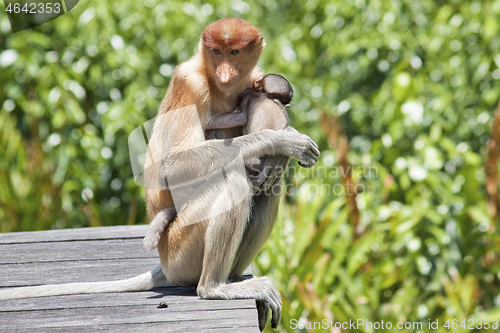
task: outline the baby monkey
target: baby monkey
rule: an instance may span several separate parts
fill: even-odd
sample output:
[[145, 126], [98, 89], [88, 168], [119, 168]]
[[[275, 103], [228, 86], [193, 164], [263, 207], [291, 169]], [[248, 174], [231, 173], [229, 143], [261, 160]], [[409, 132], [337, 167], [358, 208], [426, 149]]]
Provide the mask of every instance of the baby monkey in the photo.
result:
[[285, 129], [288, 125], [288, 117], [285, 109], [290, 106], [290, 102], [293, 96], [293, 91], [288, 81], [282, 76], [275, 74], [269, 74], [254, 82], [254, 89], [246, 89], [240, 97], [239, 107], [233, 112], [215, 116], [206, 126], [206, 130], [223, 129], [244, 126], [243, 131], [244, 135], [261, 131], [265, 129], [280, 130]]
[[[283, 130], [288, 127], [289, 121], [287, 113], [285, 109], [290, 106], [290, 102], [293, 96], [293, 91], [288, 81], [282, 76], [275, 74], [269, 74], [254, 82], [254, 89], [249, 89], [245, 90], [240, 98], [239, 106], [235, 111], [230, 113], [217, 115], [208, 123], [205, 129], [208, 130], [231, 128], [243, 126], [242, 135], [254, 133], [267, 129], [276, 130]], [[143, 246], [146, 251], [150, 251], [157, 247], [161, 235], [166, 227], [174, 218], [177, 213], [175, 207], [171, 206], [164, 209], [156, 215], [150, 224], [143, 242]], [[247, 169], [252, 179], [259, 179], [259, 175], [265, 166], [263, 158], [252, 158], [247, 163]], [[207, 134], [207, 139], [211, 138], [210, 131]]]
[[275, 74], [269, 74], [257, 80], [254, 84], [254, 89], [258, 91], [262, 91], [271, 99], [278, 99], [286, 109], [290, 106], [291, 99], [293, 98], [293, 92], [292, 88], [287, 80], [283, 76]]

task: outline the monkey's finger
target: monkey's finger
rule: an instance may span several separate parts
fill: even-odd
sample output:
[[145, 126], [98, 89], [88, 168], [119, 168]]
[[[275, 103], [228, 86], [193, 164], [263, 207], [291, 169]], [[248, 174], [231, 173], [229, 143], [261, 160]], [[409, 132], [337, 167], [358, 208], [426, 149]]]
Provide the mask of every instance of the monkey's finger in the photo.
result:
[[299, 160], [298, 163], [301, 167], [306, 168], [311, 168], [316, 162], [313, 160]]
[[311, 166], [304, 162], [300, 161], [298, 161], [298, 163], [301, 167], [306, 168], [310, 168]]
[[318, 145], [312, 140], [311, 139], [312, 145], [311, 149], [314, 154], [319, 157], [320, 155], [320, 151]]
[[276, 328], [281, 320], [281, 314], [282, 304], [281, 295], [277, 289], [273, 287], [271, 291], [270, 300], [269, 304], [272, 310], [272, 314], [271, 325], [274, 328]]
[[305, 156], [309, 157], [311, 159], [316, 162], [317, 162], [317, 161], [319, 157], [319, 156], [314, 149], [309, 149], [305, 151]]
[[281, 320], [281, 314], [280, 310], [277, 314], [276, 319], [276, 321], [272, 320], [271, 323], [271, 327], [274, 329], [276, 329], [278, 326]]
[[319, 147], [318, 147], [317, 143], [307, 136], [306, 135], [307, 140], [307, 144], [309, 149], [311, 149], [314, 154], [318, 156], [320, 155]]
[[275, 185], [280, 182], [281, 179], [283, 175], [283, 171], [280, 170], [275, 173], [275, 176], [272, 183], [270, 187], [274, 186]]
[[271, 176], [267, 177], [265, 181], [261, 184], [261, 189], [264, 191], [268, 190], [271, 187], [275, 180], [275, 178], [272, 174]]
[[266, 188], [266, 190], [270, 188], [271, 188], [277, 184], [279, 184], [284, 173], [289, 159], [283, 156], [272, 156], [271, 158], [270, 156], [270, 161], [271, 165], [275, 165], [271, 172], [266, 181], [267, 184], [265, 184]]
[[276, 179], [278, 176], [278, 171], [276, 168], [272, 168], [267, 176], [267, 177], [261, 186], [261, 189], [265, 191], [269, 189], [276, 181]]
[[281, 306], [278, 306], [277, 311], [272, 313], [274, 314], [273, 315], [271, 321], [271, 327], [275, 329], [277, 328], [281, 320]]
[[313, 159], [313, 160], [317, 160], [319, 158], [320, 152], [318, 147], [316, 143], [308, 137], [306, 135], [306, 141], [302, 143], [301, 147], [299, 148], [302, 154], [307, 156]]
[[262, 172], [260, 172], [258, 176], [256, 181], [259, 185], [259, 187], [262, 187], [262, 185], [266, 180], [267, 179], [270, 172], [270, 168], [263, 168]]
[[[310, 167], [314, 165], [317, 161], [317, 157], [313, 155], [314, 156], [310, 156], [306, 154], [304, 154], [300, 159], [299, 157], [299, 161], [305, 165], [307, 166], [305, 167]], [[301, 164], [300, 164], [301, 166], [303, 165]]]
[[271, 326], [274, 328], [276, 328], [278, 324], [281, 317], [280, 309], [277, 303], [270, 296], [268, 303], [271, 309], [272, 314], [271, 321]]
[[267, 180], [269, 171], [268, 168], [263, 168], [265, 169], [261, 170], [257, 176], [251, 177], [251, 184], [253, 189], [253, 193], [256, 194], [266, 189], [264, 188], [266, 180]]
[[273, 309], [272, 313], [271, 324], [272, 328], [277, 328], [281, 320], [281, 311], [282, 307], [281, 298], [280, 296], [279, 299], [272, 302], [275, 302], [275, 307], [270, 307]]
[[305, 151], [302, 157], [303, 158], [299, 158], [299, 165], [306, 168], [312, 167], [315, 163], [316, 164], [318, 160], [318, 156], [316, 155], [311, 151]]
[[256, 305], [258, 313], [259, 328], [261, 332], [263, 331], [268, 322], [270, 318], [270, 308], [267, 302], [259, 300], [256, 300]]

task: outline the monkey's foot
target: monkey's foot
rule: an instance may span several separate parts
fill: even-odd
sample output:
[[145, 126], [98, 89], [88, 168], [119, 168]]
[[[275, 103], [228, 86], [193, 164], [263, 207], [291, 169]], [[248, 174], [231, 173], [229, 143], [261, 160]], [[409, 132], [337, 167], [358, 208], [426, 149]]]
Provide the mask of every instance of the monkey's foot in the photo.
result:
[[271, 283], [267, 277], [253, 277], [243, 281], [226, 284], [218, 284], [220, 285], [209, 284], [209, 287], [202, 284], [197, 286], [197, 292], [200, 297], [204, 299], [247, 299], [252, 298], [256, 299], [258, 313], [259, 327], [262, 331], [271, 316], [271, 327], [276, 328], [281, 320], [282, 302], [280, 293]]

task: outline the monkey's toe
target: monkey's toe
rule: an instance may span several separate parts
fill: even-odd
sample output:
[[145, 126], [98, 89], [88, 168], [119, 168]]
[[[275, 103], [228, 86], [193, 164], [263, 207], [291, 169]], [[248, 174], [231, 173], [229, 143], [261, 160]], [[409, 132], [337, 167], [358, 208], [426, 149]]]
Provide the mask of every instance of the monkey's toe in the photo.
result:
[[270, 318], [270, 308], [267, 302], [259, 300], [256, 300], [256, 305], [258, 313], [259, 328], [261, 332], [263, 331], [268, 322]]

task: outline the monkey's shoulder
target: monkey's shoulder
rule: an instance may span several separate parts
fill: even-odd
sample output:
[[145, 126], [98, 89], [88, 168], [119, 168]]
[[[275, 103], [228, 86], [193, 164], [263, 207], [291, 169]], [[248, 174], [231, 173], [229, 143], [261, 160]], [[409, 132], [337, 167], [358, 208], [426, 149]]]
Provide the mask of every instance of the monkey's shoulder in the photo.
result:
[[209, 84], [205, 73], [200, 65], [201, 61], [195, 56], [189, 60], [184, 62], [177, 66], [174, 75], [178, 82], [177, 83], [185, 87], [185, 92], [191, 94], [194, 100], [203, 103], [201, 104], [208, 103], [210, 98]]

